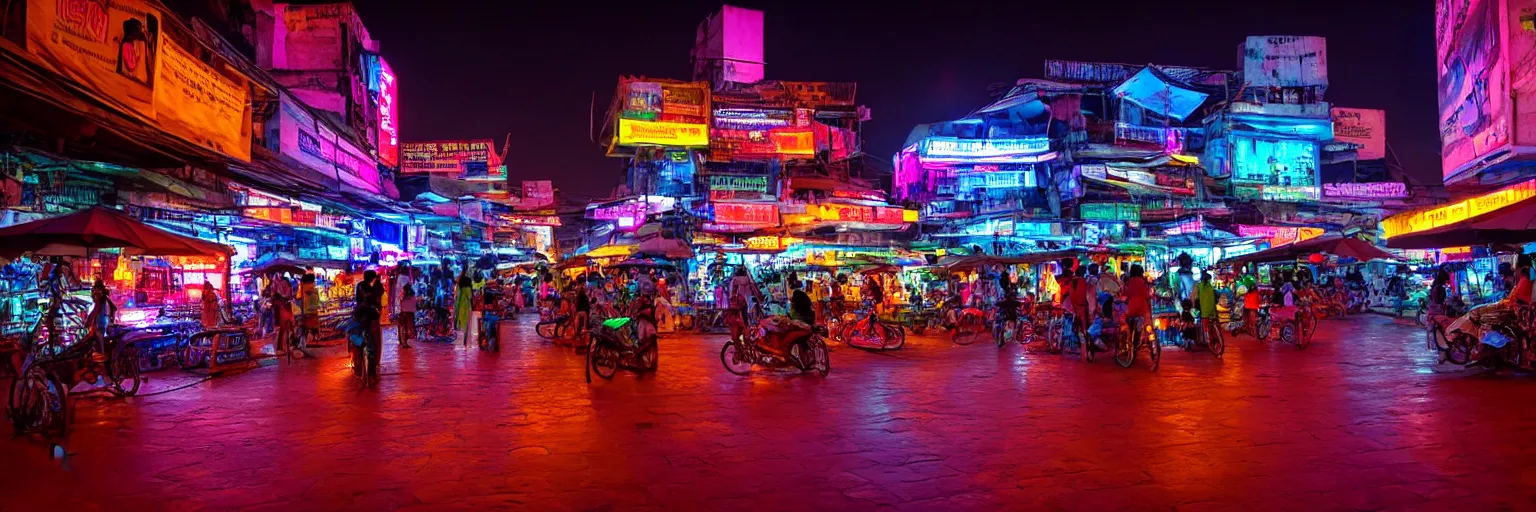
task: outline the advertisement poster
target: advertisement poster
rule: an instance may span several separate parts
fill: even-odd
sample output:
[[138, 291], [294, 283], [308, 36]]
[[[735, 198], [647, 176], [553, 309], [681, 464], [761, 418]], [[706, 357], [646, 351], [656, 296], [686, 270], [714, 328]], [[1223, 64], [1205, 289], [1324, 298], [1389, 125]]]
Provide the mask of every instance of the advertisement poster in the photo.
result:
[[1262, 139], [1234, 136], [1232, 150], [1234, 165], [1232, 179], [1233, 183], [1253, 183], [1269, 185], [1292, 186], [1311, 185], [1316, 182], [1319, 145], [1314, 142], [1302, 140], [1282, 140]]
[[152, 88], [154, 83], [153, 73], [160, 37], [161, 14], [141, 0], [27, 0], [26, 41], [28, 50], [64, 76], [76, 81], [129, 111], [150, 118], [154, 117]]
[[1251, 86], [1271, 87], [1300, 86], [1324, 86], [1328, 85], [1327, 68], [1326, 39], [1318, 36], [1249, 36], [1245, 42], [1243, 56], [1244, 77]]
[[1447, 182], [1457, 179], [1464, 169], [1493, 152], [1505, 149], [1510, 142], [1509, 93], [1507, 52], [1500, 34], [1500, 0], [1436, 0], [1436, 36], [1440, 131], [1443, 175]]
[[401, 160], [400, 173], [457, 173], [459, 177], [467, 179], [486, 178], [501, 174], [498, 163], [496, 172], [491, 172], [494, 155], [494, 142], [488, 139], [465, 141], [440, 141], [404, 143], [400, 145]]
[[1335, 140], [1363, 145], [1357, 152], [1357, 159], [1362, 160], [1377, 160], [1386, 158], [1385, 111], [1373, 109], [1341, 108], [1331, 108], [1331, 114]]
[[397, 95], [396, 77], [391, 68], [383, 58], [379, 56], [378, 63], [379, 98], [377, 139], [376, 144], [381, 162], [390, 167], [395, 167], [399, 165], [398, 117], [398, 111], [396, 103]]
[[164, 38], [161, 45], [155, 74], [154, 107], [159, 125], [167, 131], [189, 141], [243, 161], [250, 161], [251, 133], [248, 79], [230, 66], [214, 69], [183, 49], [170, 38]]
[[710, 145], [707, 124], [690, 124], [654, 121], [645, 121], [621, 118], [619, 122], [619, 131], [618, 136], [620, 145], [654, 145], [680, 147], [702, 147]]
[[1363, 183], [1327, 183], [1323, 185], [1323, 196], [1330, 198], [1363, 199], [1377, 199], [1404, 198], [1408, 196], [1408, 192], [1406, 184], [1402, 182], [1367, 182]]

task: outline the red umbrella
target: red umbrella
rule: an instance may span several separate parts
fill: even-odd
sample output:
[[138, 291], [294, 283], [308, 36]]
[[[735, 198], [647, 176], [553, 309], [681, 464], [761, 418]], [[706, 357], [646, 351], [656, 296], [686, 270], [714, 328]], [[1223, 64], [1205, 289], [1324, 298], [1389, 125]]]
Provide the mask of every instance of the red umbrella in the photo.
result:
[[1393, 255], [1369, 243], [1353, 237], [1330, 236], [1317, 238], [1281, 246], [1224, 260], [1220, 263], [1270, 262], [1290, 261], [1314, 253], [1325, 253], [1365, 261], [1380, 259], [1396, 259]]
[[86, 210], [0, 229], [0, 255], [12, 257], [27, 253], [43, 255], [75, 256], [84, 257], [94, 250], [119, 248], [127, 255], [183, 256], [209, 256], [229, 253], [230, 249], [226, 246], [181, 235], [150, 226], [119, 211], [106, 207], [98, 206]]
[[1431, 249], [1500, 243], [1509, 244], [1522, 244], [1536, 240], [1536, 198], [1532, 198], [1487, 214], [1425, 231], [1392, 237], [1387, 240], [1388, 247], [1402, 249]]

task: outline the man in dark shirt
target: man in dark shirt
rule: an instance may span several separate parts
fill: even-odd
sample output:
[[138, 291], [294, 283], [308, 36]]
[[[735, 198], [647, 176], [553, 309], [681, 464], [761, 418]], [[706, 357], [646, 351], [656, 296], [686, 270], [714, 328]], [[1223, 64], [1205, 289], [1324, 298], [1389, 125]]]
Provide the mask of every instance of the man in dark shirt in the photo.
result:
[[811, 325], [815, 325], [815, 317], [813, 305], [808, 294], [803, 291], [801, 282], [798, 280], [794, 280], [789, 283], [792, 295], [790, 302], [790, 311], [792, 319]]

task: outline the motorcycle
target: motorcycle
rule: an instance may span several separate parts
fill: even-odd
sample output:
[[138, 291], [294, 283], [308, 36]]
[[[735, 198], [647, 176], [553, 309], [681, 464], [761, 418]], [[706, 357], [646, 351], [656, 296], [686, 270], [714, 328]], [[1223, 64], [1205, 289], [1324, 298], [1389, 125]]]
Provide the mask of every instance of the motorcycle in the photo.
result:
[[653, 301], [635, 301], [630, 316], [620, 316], [604, 319], [591, 329], [587, 349], [586, 380], [590, 384], [592, 372], [605, 380], [612, 379], [619, 367], [623, 366], [645, 372], [655, 372], [658, 366], [658, 339], [654, 316], [654, 306], [647, 305]]
[[42, 344], [28, 354], [11, 386], [7, 413], [17, 434], [34, 433], [65, 435], [71, 422], [70, 389], [82, 382], [102, 382], [111, 394], [119, 397], [136, 395], [143, 381], [138, 348], [123, 341], [129, 330], [112, 325], [105, 339], [95, 334], [65, 346]]
[[[824, 339], [828, 332], [825, 328], [801, 329], [805, 325], [797, 322], [791, 323], [786, 319], [768, 318], [747, 333], [746, 339], [732, 339], [722, 347], [721, 356], [722, 365], [730, 372], [737, 375], [749, 375], [754, 365], [778, 368], [797, 368], [804, 372], [814, 371], [825, 377], [830, 371], [829, 352]], [[787, 353], [780, 355], [766, 349], [762, 345], [770, 334], [769, 327], [779, 330], [771, 334], [778, 336], [794, 335], [798, 338], [789, 343]]]

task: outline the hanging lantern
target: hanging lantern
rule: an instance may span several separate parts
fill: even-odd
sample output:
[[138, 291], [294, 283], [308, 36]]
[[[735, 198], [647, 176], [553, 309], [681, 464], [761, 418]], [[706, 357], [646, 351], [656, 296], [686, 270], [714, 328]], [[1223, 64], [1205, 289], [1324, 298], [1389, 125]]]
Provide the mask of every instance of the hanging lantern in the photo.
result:
[[1315, 253], [1309, 256], [1309, 262], [1313, 264], [1323, 264], [1326, 260], [1326, 256], [1321, 253]]

